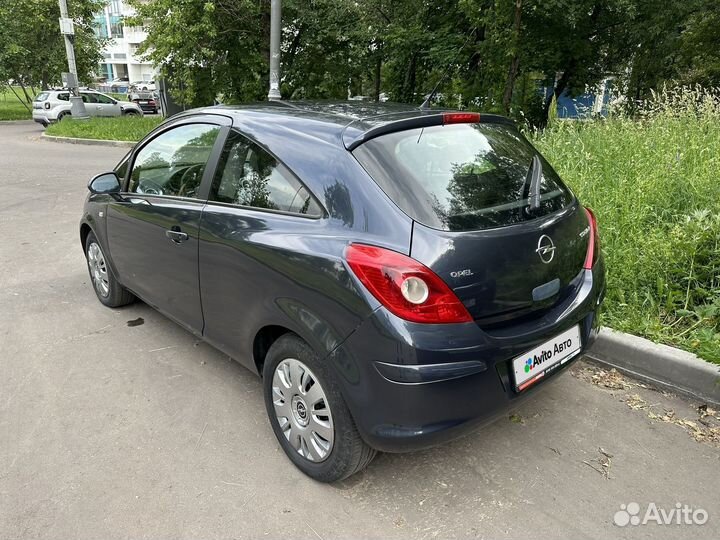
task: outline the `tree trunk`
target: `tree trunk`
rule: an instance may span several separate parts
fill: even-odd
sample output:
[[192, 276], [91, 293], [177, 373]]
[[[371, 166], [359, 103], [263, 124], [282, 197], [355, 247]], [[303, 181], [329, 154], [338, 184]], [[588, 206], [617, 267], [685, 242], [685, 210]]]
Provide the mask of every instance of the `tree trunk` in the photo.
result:
[[515, 84], [519, 68], [520, 59], [519, 54], [520, 39], [522, 8], [522, 0], [515, 0], [515, 6], [513, 32], [513, 55], [508, 72], [506, 83], [503, 95], [502, 103], [504, 111], [508, 114]]
[[[575, 71], [577, 66], [577, 58], [571, 58], [568, 63], [567, 67], [560, 78], [556, 83], [553, 91], [544, 103], [543, 116], [539, 127], [543, 128], [547, 126], [549, 112], [553, 96], [558, 99], [568, 86], [569, 82]], [[602, 11], [602, 4], [596, 3], [593, 8], [592, 12], [590, 13], [591, 27], [594, 27]], [[588, 39], [592, 39], [591, 35]]]
[[288, 72], [292, 69], [297, 52], [301, 42], [301, 36], [303, 35], [304, 27], [300, 26], [294, 36], [287, 54], [284, 57], [285, 70]]
[[19, 84], [23, 92], [25, 99], [26, 103], [28, 103], [28, 104], [32, 102], [32, 97], [29, 96], [26, 88], [24, 84], [21, 79], [16, 77], [15, 81], [18, 85]]
[[416, 70], [417, 58], [418, 52], [413, 52], [406, 74], [403, 92], [403, 101], [410, 103], [414, 101], [415, 88], [416, 82]]
[[9, 84], [8, 83], [8, 87], [9, 87], [11, 91], [24, 107], [31, 113], [32, 111], [28, 105], [16, 92], [14, 88]]
[[553, 92], [546, 98], [543, 109], [543, 115], [540, 127], [542, 128], [546, 127], [549, 116], [550, 109], [554, 96], [557, 101], [567, 87], [570, 79], [575, 69], [575, 61], [572, 60], [562, 75], [557, 81], [554, 86]]
[[382, 43], [379, 43], [378, 46], [377, 57], [375, 66], [374, 87], [374, 97], [376, 102], [380, 102], [381, 80], [382, 56]]

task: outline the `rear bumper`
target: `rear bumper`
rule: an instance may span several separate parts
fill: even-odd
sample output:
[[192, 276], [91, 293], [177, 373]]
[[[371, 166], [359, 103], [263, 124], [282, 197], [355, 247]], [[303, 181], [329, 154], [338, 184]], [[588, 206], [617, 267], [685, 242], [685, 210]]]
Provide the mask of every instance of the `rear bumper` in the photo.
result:
[[[564, 317], [549, 324], [538, 323], [530, 330], [526, 324], [514, 333], [508, 328], [500, 335], [486, 333], [474, 323], [458, 325], [420, 325], [406, 322], [381, 309], [365, 322], [329, 357], [341, 383], [344, 395], [361, 435], [370, 446], [385, 452], [403, 452], [429, 447], [459, 436], [491, 421], [534, 394], [582, 355], [596, 337], [598, 328], [597, 315], [604, 291], [604, 269], [601, 262], [593, 272], [586, 272], [584, 287], [573, 302], [570, 311], [562, 310]], [[522, 393], [515, 392], [511, 372], [511, 360], [576, 324], [580, 324], [581, 352]]]
[[41, 110], [33, 109], [32, 116], [33, 120], [37, 123], [42, 124], [46, 126], [56, 120], [50, 118], [45, 111]]

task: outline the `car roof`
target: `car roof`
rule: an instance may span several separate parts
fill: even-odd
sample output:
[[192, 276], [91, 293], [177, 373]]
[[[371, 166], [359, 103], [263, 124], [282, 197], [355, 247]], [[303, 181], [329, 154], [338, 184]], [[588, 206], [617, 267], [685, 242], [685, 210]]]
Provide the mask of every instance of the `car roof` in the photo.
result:
[[[413, 105], [385, 102], [337, 101], [272, 101], [245, 105], [221, 105], [190, 110], [175, 116], [182, 116], [194, 114], [222, 114], [232, 117], [235, 125], [247, 127], [255, 131], [262, 131], [262, 126], [271, 124], [275, 129], [281, 128], [352, 148], [370, 132], [397, 122], [433, 117], [449, 112], [460, 112], [447, 109], [422, 109]], [[495, 115], [482, 115], [490, 121], [499, 121], [513, 123], [509, 120]]]

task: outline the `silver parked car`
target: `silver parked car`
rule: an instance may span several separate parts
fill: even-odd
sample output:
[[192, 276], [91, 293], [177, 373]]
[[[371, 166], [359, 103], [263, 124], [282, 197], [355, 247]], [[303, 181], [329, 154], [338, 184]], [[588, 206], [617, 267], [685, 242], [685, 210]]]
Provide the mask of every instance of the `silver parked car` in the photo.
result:
[[[33, 101], [33, 120], [46, 127], [50, 124], [61, 120], [65, 117], [71, 115], [70, 92], [66, 90], [49, 90], [41, 92]], [[81, 90], [80, 94], [85, 104], [86, 110], [89, 116], [142, 116], [143, 112], [138, 104], [127, 101], [120, 101], [99, 92], [88, 90]]]

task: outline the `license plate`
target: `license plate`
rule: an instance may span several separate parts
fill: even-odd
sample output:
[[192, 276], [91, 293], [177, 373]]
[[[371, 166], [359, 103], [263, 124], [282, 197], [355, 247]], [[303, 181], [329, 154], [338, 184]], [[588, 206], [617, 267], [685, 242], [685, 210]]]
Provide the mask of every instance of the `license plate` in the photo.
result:
[[521, 391], [540, 380], [550, 372], [577, 355], [581, 347], [579, 324], [570, 329], [527, 352], [513, 359], [513, 364], [515, 387], [516, 391]]
[[142, 105], [147, 105], [148, 103], [148, 101], [144, 100], [139, 101], [139, 104]]

